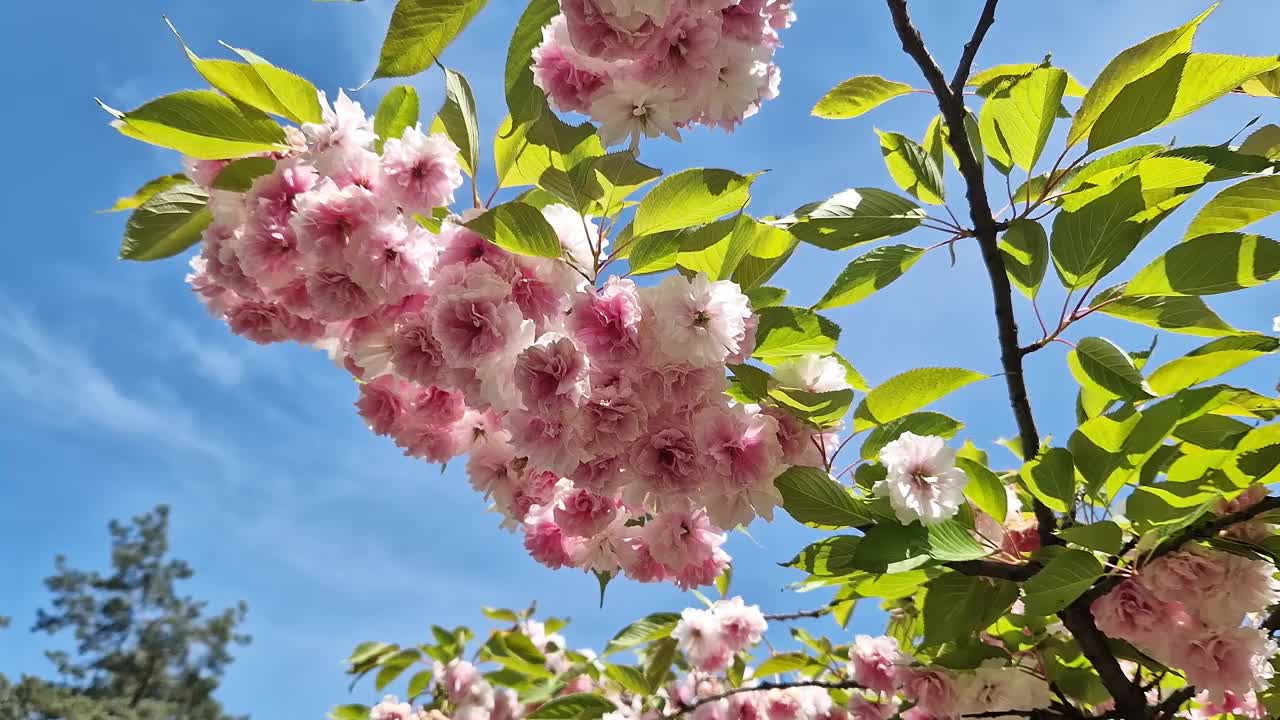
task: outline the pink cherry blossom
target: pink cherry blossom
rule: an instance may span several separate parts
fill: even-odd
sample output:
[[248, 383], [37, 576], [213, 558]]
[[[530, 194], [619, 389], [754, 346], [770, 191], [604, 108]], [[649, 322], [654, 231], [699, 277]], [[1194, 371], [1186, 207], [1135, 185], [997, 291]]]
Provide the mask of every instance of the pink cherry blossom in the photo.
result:
[[854, 678], [864, 687], [883, 694], [893, 694], [899, 685], [899, 666], [904, 664], [904, 658], [900, 652], [897, 640], [885, 636], [875, 637], [864, 635], [857, 635], [850, 650]]
[[614, 499], [595, 494], [585, 489], [579, 489], [569, 494], [554, 508], [553, 515], [555, 521], [566, 534], [589, 537], [601, 532], [610, 524], [617, 515], [617, 503]]
[[679, 275], [669, 276], [656, 290], [653, 300], [653, 313], [662, 352], [675, 361], [689, 363], [697, 368], [724, 362], [726, 357], [736, 352], [745, 335], [746, 319], [751, 313], [748, 301], [735, 284], [729, 281], [710, 281], [705, 274], [699, 274], [690, 281]]
[[608, 363], [625, 363], [635, 360], [639, 354], [639, 327], [642, 311], [635, 284], [629, 280], [612, 277], [599, 290], [582, 293], [576, 296], [569, 319], [569, 324], [574, 337], [591, 356]]
[[391, 434], [401, 421], [406, 409], [405, 383], [389, 375], [385, 375], [360, 385], [360, 397], [356, 403], [359, 413], [366, 421], [373, 432], [380, 435]]
[[1098, 628], [1106, 635], [1148, 647], [1159, 647], [1172, 634], [1192, 625], [1193, 621], [1179, 602], [1163, 602], [1138, 580], [1130, 579], [1123, 582], [1107, 594], [1092, 603], [1091, 610]]
[[883, 447], [879, 456], [887, 471], [887, 478], [877, 483], [875, 490], [877, 495], [888, 497], [898, 519], [905, 524], [918, 519], [923, 525], [937, 524], [953, 516], [965, 501], [963, 491], [968, 479], [965, 474], [954, 465], [955, 451], [945, 446], [943, 438], [935, 436], [920, 436], [908, 431]]
[[382, 190], [407, 213], [430, 214], [435, 208], [449, 205], [453, 202], [454, 192], [462, 183], [462, 172], [457, 160], [458, 147], [442, 134], [424, 135], [416, 126], [405, 129], [401, 137], [387, 139], [382, 156]]
[[551, 414], [580, 405], [588, 390], [589, 363], [586, 355], [578, 350], [571, 339], [564, 337], [547, 337], [544, 341], [530, 346], [517, 356], [515, 366], [515, 386], [519, 390], [525, 407], [532, 411], [544, 414]]
[[759, 413], [750, 413], [739, 405], [728, 409], [708, 408], [698, 412], [693, 421], [699, 448], [709, 457], [711, 468], [721, 487], [707, 498], [708, 509], [714, 522], [724, 527], [749, 524], [756, 514], [772, 520], [772, 508], [781, 505], [782, 497], [773, 483], [782, 466], [782, 450], [777, 438], [777, 424], [773, 418]]

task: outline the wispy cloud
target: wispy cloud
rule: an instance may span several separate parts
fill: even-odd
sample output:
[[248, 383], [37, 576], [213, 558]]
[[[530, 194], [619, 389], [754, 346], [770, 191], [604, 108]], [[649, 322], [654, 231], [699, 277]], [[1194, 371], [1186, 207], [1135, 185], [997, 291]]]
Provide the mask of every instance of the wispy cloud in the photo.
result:
[[7, 350], [0, 358], [0, 392], [8, 393], [24, 404], [23, 416], [40, 418], [54, 425], [73, 425], [125, 435], [146, 437], [149, 441], [166, 443], [176, 449], [198, 453], [223, 463], [231, 462], [225, 448], [198, 430], [190, 412], [165, 400], [122, 387], [97, 365], [76, 343], [45, 330], [30, 312], [0, 297], [0, 344]]

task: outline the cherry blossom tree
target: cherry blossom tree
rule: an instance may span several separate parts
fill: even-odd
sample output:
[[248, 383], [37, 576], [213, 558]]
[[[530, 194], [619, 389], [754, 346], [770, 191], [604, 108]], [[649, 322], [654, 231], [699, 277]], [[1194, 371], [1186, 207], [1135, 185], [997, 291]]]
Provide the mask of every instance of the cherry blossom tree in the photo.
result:
[[[1202, 297], [1260, 285], [1280, 276], [1280, 243], [1242, 230], [1280, 209], [1280, 127], [1269, 124], [1211, 147], [1132, 143], [1232, 92], [1273, 99], [1280, 93], [1280, 56], [1247, 57], [1191, 50], [1205, 13], [1119, 53], [1089, 86], [1049, 61], [974, 69], [998, 2], [985, 0], [957, 67], [948, 73], [933, 60], [904, 0], [887, 0], [894, 32], [921, 75], [921, 86], [868, 74], [850, 78], [816, 101], [813, 114], [834, 120], [856, 118], [905, 93], [931, 93], [940, 112], [921, 139], [880, 131], [879, 142], [896, 190], [845, 188], [788, 212], [751, 213], [753, 169], [683, 169], [667, 174], [640, 161], [647, 143], [696, 140], [696, 128], [731, 131], [777, 98], [781, 73], [774, 53], [797, 14], [791, 0], [532, 0], [514, 27], [505, 70], [507, 117], [491, 142], [498, 183], [482, 201], [476, 100], [464, 76], [438, 60], [485, 0], [399, 0], [373, 78], [402, 77], [441, 67], [446, 102], [427, 122], [412, 86], [392, 88], [372, 114], [342, 91], [333, 98], [246, 49], [230, 60], [186, 55], [212, 89], [173, 93], [124, 113], [103, 105], [123, 135], [182, 153], [184, 172], [154, 180], [116, 208], [132, 210], [121, 255], [133, 261], [175, 257], [199, 243], [187, 279], [200, 301], [233, 332], [257, 343], [298, 342], [319, 347], [358, 382], [357, 412], [407, 455], [436, 463], [464, 456], [469, 479], [537, 563], [595, 573], [603, 590], [612, 580], [717, 588], [723, 598], [679, 613], [656, 612], [625, 627], [600, 651], [570, 649], [562, 621], [504, 609], [484, 610], [497, 625], [471, 653], [472, 630], [435, 627], [431, 644], [362, 643], [346, 661], [355, 678], [372, 673], [377, 693], [405, 679], [400, 699], [334, 708], [334, 718], [493, 720], [650, 719], [767, 720], [1274, 716], [1280, 705], [1272, 680], [1280, 625], [1273, 483], [1280, 478], [1280, 399], [1214, 380], [1280, 348], [1277, 338], [1228, 326]], [[925, 252], [976, 249], [989, 275], [999, 376], [948, 366], [913, 368], [872, 386], [839, 351], [840, 329], [820, 312], [853, 304], [899, 280]], [[830, 589], [830, 601], [814, 612], [772, 616], [728, 593], [733, 559], [723, 549], [726, 531], [775, 518], [779, 511], [825, 534], [790, 559], [803, 589]], [[926, 407], [975, 382], [1004, 383], [1017, 432], [1012, 468], [955, 436], [963, 424]], [[1039, 434], [1024, 376], [1024, 358], [1058, 343], [1067, 346], [1066, 371], [1079, 387], [1075, 432], [1057, 445]], [[786, 306], [787, 289], [766, 284], [802, 243], [853, 257], [813, 308]], [[890, 612], [885, 635], [821, 638], [794, 628], [803, 651], [760, 651], [768, 626], [830, 614], [843, 629], [855, 604], [876, 600]], [[1210, 340], [1149, 370], [1154, 355], [1080, 333], [1094, 313]], [[1112, 273], [1171, 212], [1211, 183], [1210, 197], [1174, 245], [1128, 280]], [[929, 246], [877, 244], [910, 232], [941, 233]], [[1017, 302], [1034, 309], [1039, 337], [1018, 330]], [[956, 213], [945, 198], [949, 164], [962, 185]], [[1040, 308], [1046, 294], [1063, 296], [1058, 317]]]

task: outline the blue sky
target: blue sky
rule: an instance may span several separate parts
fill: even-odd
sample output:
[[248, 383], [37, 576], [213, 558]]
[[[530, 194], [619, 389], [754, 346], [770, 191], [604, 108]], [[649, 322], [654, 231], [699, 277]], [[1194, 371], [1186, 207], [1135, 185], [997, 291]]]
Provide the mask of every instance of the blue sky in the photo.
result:
[[[367, 433], [352, 410], [354, 385], [320, 354], [293, 347], [260, 348], [232, 336], [205, 314], [183, 283], [184, 263], [129, 264], [115, 260], [125, 216], [93, 213], [152, 177], [177, 170], [176, 157], [116, 135], [91, 98], [127, 109], [157, 95], [200, 84], [160, 19], [167, 13], [197, 52], [213, 56], [218, 39], [253, 50], [330, 90], [359, 85], [371, 73], [392, 1], [326, 5], [307, 2], [135, 0], [127, 3], [11, 3], [4, 12], [13, 31], [0, 49], [0, 75], [11, 109], [0, 117], [11, 169], [4, 191], [10, 216], [0, 291], [0, 613], [15, 616], [14, 627], [0, 633], [0, 673], [45, 673], [47, 640], [25, 632], [47, 597], [40, 583], [60, 551], [80, 566], [104, 564], [107, 519], [139, 513], [161, 501], [173, 505], [173, 550], [198, 570], [188, 590], [220, 606], [247, 599], [253, 644], [239, 651], [219, 695], [230, 710], [265, 718], [321, 717], [325, 708], [348, 699], [339, 661], [357, 641], [374, 638], [413, 642], [432, 624], [482, 623], [479, 605], [522, 606], [535, 599], [546, 613], [572, 617], [571, 642], [596, 645], [635, 616], [697, 602], [673, 589], [615, 583], [601, 611], [591, 576], [537, 567], [467, 486], [459, 462], [445, 471], [402, 458], [390, 443]], [[919, 84], [914, 66], [901, 54], [881, 2], [800, 0], [798, 23], [784, 35], [782, 95], [733, 135], [696, 130], [681, 145], [665, 142], [645, 147], [644, 160], [670, 171], [696, 165], [772, 171], [755, 185], [754, 213], [782, 213], [850, 186], [890, 186], [872, 127], [920, 135], [935, 111], [928, 95], [907, 96], [855, 121], [831, 122], [808, 117], [809, 107], [825, 90], [853, 74], [875, 74]], [[889, 290], [830, 315], [844, 327], [842, 350], [873, 383], [914, 365], [953, 365], [997, 373], [988, 287], [974, 247], [962, 246], [954, 269], [943, 253], [931, 253]], [[1203, 0], [1080, 1], [1069, 3], [1006, 3], [977, 65], [1039, 60], [1045, 51], [1087, 83], [1116, 51], [1198, 14]], [[783, 518], [729, 544], [739, 562], [734, 590], [771, 611], [817, 606], [823, 599], [782, 591], [798, 575], [775, 565], [818, 535]], [[500, 87], [506, 40], [523, 3], [493, 0], [443, 60], [467, 74], [476, 91], [485, 138], [503, 114]], [[1280, 9], [1267, 0], [1228, 0], [1199, 32], [1198, 49], [1249, 54], [1273, 53]], [[1071, 428], [1074, 386], [1065, 371], [1064, 347], [1056, 344], [1028, 359], [1031, 394], [1042, 431], [1064, 441]], [[962, 435], [986, 447], [1014, 431], [999, 378], [949, 396], [938, 408], [969, 423]], [[1280, 123], [1280, 102], [1235, 97], [1154, 136], [1189, 144], [1222, 142], [1256, 114]], [[915, 11], [936, 57], [954, 63], [979, 3], [919, 0]], [[848, 259], [807, 248], [777, 278], [801, 305], [816, 300]], [[1280, 291], [1273, 285], [1210, 300], [1214, 308], [1238, 327], [1267, 331], [1280, 308]], [[1193, 201], [1166, 222], [1114, 276], [1122, 279], [1172, 241], [1199, 204]], [[1151, 331], [1105, 318], [1092, 318], [1067, 336], [1104, 335], [1132, 349], [1148, 345]], [[1265, 389], [1277, 380], [1276, 362], [1267, 359], [1229, 378]], [[1162, 336], [1156, 362], [1199, 344], [1195, 338]], [[440, 76], [415, 78], [428, 111], [439, 105]], [[370, 109], [392, 83], [381, 81], [354, 95]], [[858, 629], [876, 631], [879, 615], [867, 606], [854, 619]], [[1046, 307], [1062, 301], [1050, 279]], [[1036, 324], [1022, 306], [1025, 337]], [[907, 242], [936, 242], [925, 230]], [[1259, 227], [1274, 237], [1280, 222]]]

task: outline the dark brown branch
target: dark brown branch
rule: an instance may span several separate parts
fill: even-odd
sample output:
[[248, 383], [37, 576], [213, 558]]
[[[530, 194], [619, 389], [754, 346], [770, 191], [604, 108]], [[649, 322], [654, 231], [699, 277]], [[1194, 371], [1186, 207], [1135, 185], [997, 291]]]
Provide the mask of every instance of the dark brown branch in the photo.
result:
[[951, 81], [950, 88], [953, 95], [960, 98], [963, 94], [964, 88], [972, 69], [973, 62], [989, 28], [995, 23], [995, 12], [998, 0], [986, 0], [982, 13], [971, 38], [964, 46], [964, 51]]
[[1030, 579], [1041, 567], [1038, 562], [1016, 564], [984, 560], [973, 560], [971, 561], [955, 561], [946, 563], [947, 567], [966, 575], [988, 577], [1020, 582]]
[[1106, 642], [1105, 638], [1096, 626], [1088, 605], [1077, 600], [1058, 614], [1064, 625], [1076, 640], [1085, 656], [1091, 663], [1115, 701], [1115, 707], [1118, 717], [1128, 720], [1143, 720], [1146, 716], [1147, 703], [1140, 687], [1127, 677]]
[[1191, 686], [1186, 686], [1175, 691], [1167, 698], [1156, 707], [1156, 718], [1165, 717], [1171, 718], [1174, 717], [1181, 705], [1194, 697], [1197, 691], [1195, 687]]
[[1276, 606], [1269, 614], [1263, 623], [1261, 627], [1264, 630], [1270, 635], [1275, 635], [1280, 629], [1280, 606]]
[[[965, 183], [970, 218], [992, 289], [1002, 367], [1025, 458], [1030, 460], [1038, 453], [1040, 441], [1027, 394], [1012, 298], [1012, 290], [998, 245], [998, 228], [986, 193], [983, 163], [972, 153], [964, 121], [967, 113], [963, 97], [952, 88], [963, 88], [980, 43], [994, 19], [996, 1], [988, 0], [960, 66], [949, 87], [942, 71], [929, 53], [919, 32], [913, 25], [904, 0], [886, 0], [903, 49], [916, 63], [933, 91], [948, 131], [948, 139]], [[1141, 689], [1126, 676], [1094, 623], [1087, 601], [1077, 600], [1059, 614], [1115, 700], [1117, 714], [1126, 720], [1145, 720], [1147, 707]], [[1053, 512], [1040, 501], [1034, 506], [1042, 546], [1062, 543], [1056, 535], [1057, 519]]]
[[792, 682], [761, 683], [753, 687], [739, 687], [718, 694], [700, 698], [688, 705], [680, 704], [675, 713], [671, 717], [678, 717], [690, 712], [702, 705], [724, 699], [740, 693], [778, 689], [787, 689], [805, 687], [813, 687], [829, 689], [864, 689], [861, 685], [853, 681], [832, 681], [805, 680]]
[[835, 600], [822, 607], [811, 610], [786, 613], [763, 614], [764, 619], [768, 621], [789, 621], [802, 619], [819, 618], [831, 613], [836, 608], [842, 605], [855, 602], [856, 599], [851, 598], [843, 600]]
[[[886, 0], [904, 51], [916, 62], [935, 95], [948, 132], [948, 139], [965, 183], [970, 217], [992, 288], [1002, 365], [1010, 402], [1018, 428], [1024, 455], [1029, 460], [1037, 453], [1040, 441], [1029, 402], [1023, 371], [1016, 319], [1013, 310], [1012, 290], [998, 245], [999, 226], [994, 217], [986, 192], [983, 166], [971, 150], [965, 125], [966, 110], [963, 98], [949, 87], [941, 69], [929, 53], [920, 34], [912, 24], [905, 0]], [[1056, 518], [1050, 509], [1037, 501], [1035, 509], [1042, 545], [1061, 544], [1055, 534]], [[987, 29], [994, 20], [995, 0], [988, 0], [978, 27], [964, 53], [970, 66]], [[968, 68], [961, 65], [951, 83], [962, 88], [968, 77]]]

